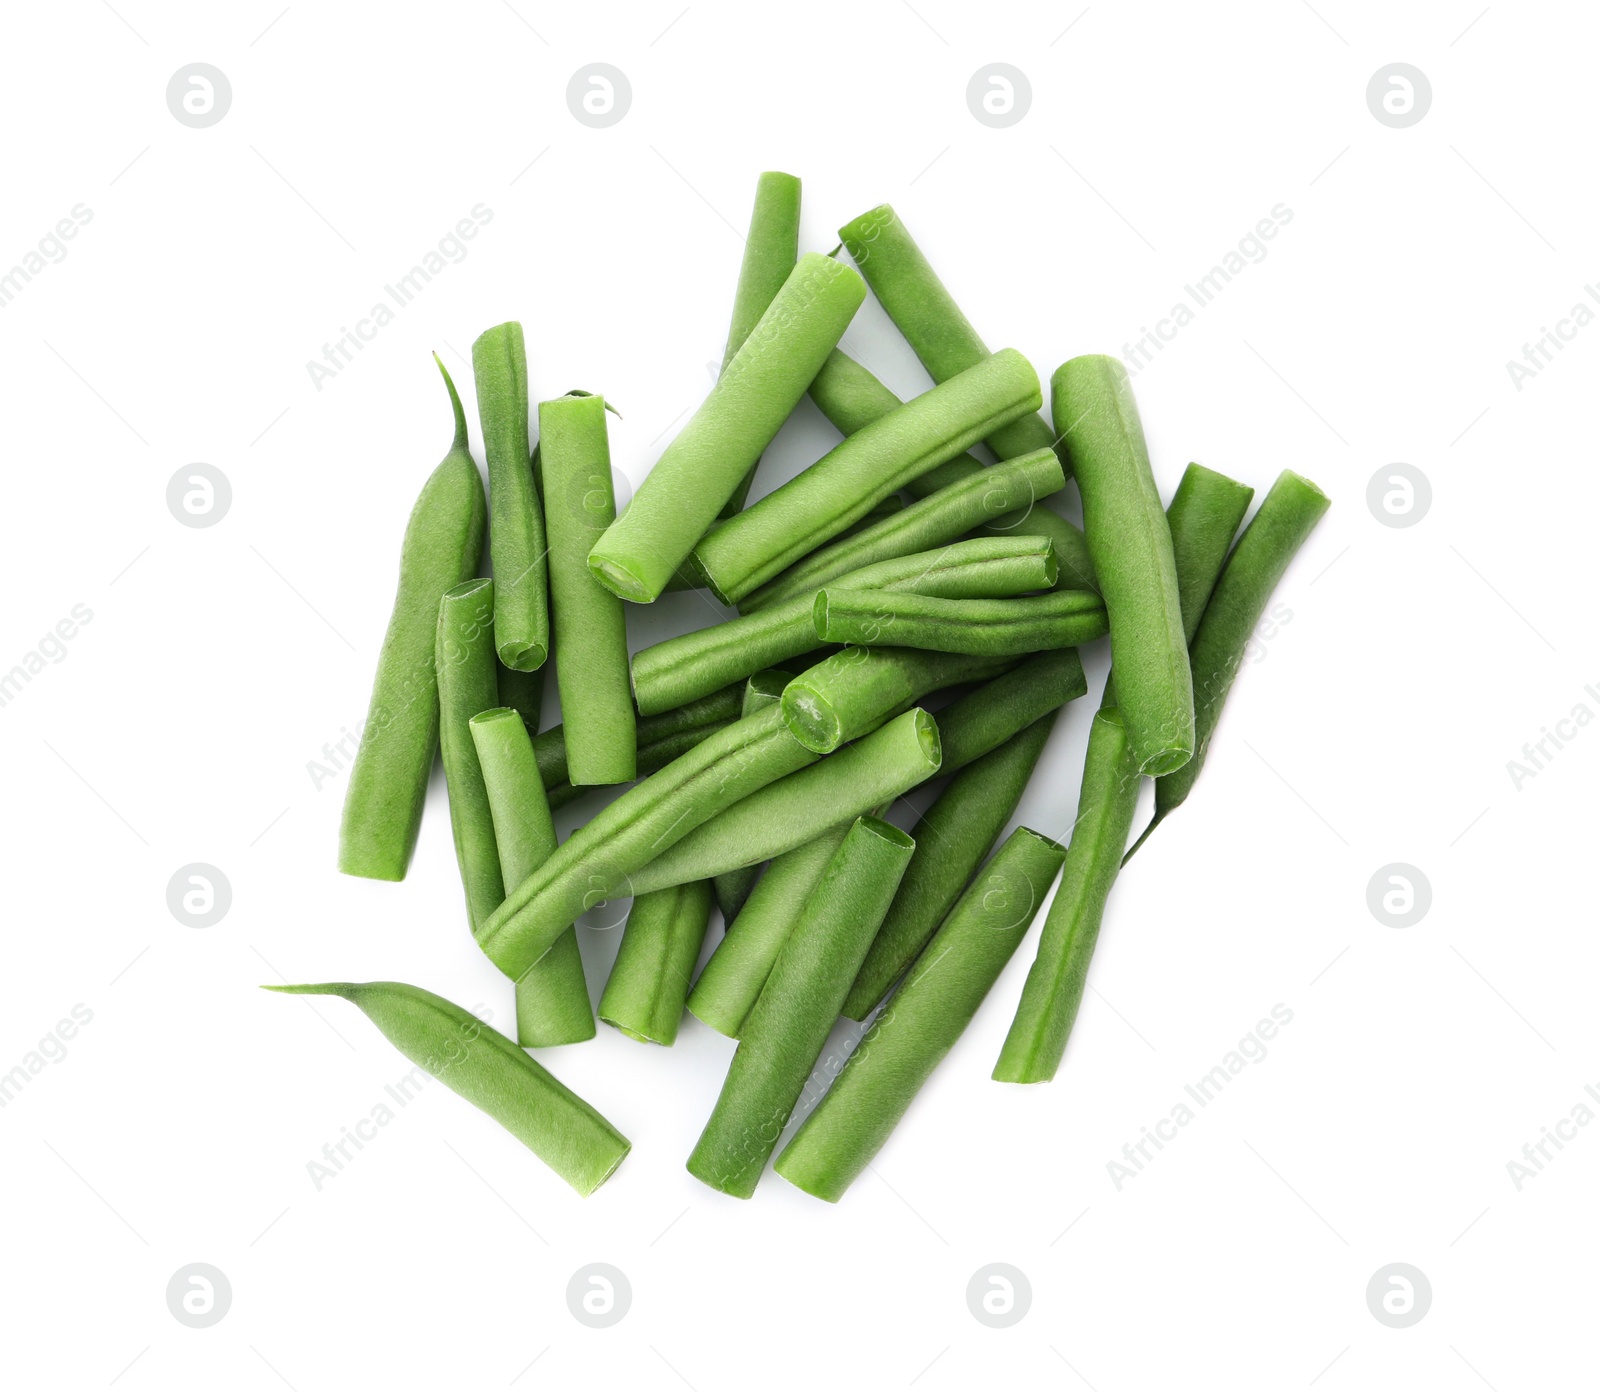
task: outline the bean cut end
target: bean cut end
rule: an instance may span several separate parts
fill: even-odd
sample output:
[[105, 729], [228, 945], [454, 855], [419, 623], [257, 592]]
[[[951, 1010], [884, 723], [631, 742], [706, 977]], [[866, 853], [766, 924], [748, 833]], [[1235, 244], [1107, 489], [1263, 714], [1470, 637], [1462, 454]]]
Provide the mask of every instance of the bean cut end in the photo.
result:
[[826, 755], [839, 747], [843, 737], [843, 722], [829, 703], [816, 692], [792, 682], [785, 689], [781, 702], [783, 718], [790, 732], [807, 750]]
[[596, 578], [604, 587], [625, 600], [637, 603], [652, 603], [658, 596], [637, 576], [614, 561], [591, 554], [589, 558], [589, 567]]

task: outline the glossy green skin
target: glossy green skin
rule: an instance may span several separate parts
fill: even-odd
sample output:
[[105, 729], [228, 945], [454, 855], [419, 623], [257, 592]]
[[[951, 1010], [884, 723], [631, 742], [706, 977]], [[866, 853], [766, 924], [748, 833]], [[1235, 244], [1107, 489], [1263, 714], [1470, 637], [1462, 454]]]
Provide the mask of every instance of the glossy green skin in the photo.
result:
[[938, 725], [925, 711], [915, 708], [816, 764], [764, 788], [697, 828], [633, 875], [635, 891], [643, 892], [714, 875], [779, 856], [820, 836], [829, 829], [883, 806], [940, 771], [941, 747]]
[[956, 774], [914, 827], [918, 847], [891, 907], [842, 1008], [843, 1015], [863, 1021], [922, 950], [959, 899], [1015, 811], [1054, 726], [1058, 712], [1050, 712]]
[[[763, 668], [783, 664], [818, 647], [812, 616], [814, 590], [743, 617], [657, 643], [634, 654], [631, 671], [639, 710], [647, 715], [692, 701]], [[837, 579], [836, 588], [906, 591], [954, 598], [1011, 596], [1050, 586], [1057, 571], [1051, 544], [1036, 537], [974, 539], [876, 564]]]
[[813, 666], [789, 683], [780, 702], [783, 717], [792, 735], [814, 753], [826, 754], [874, 729], [927, 693], [968, 681], [981, 681], [997, 675], [1003, 665], [1000, 659], [899, 647], [850, 647]]
[[1049, 1081], [1056, 1073], [1078, 1011], [1109, 892], [1117, 874], [1132, 823], [1140, 782], [1138, 765], [1119, 709], [1112, 707], [1098, 711], [1091, 727], [1076, 817], [1060, 883], [1042, 930], [1037, 955], [1028, 975], [1017, 1010], [992, 1075], [998, 1081], [1025, 1083]]
[[862, 518], [875, 504], [980, 438], [986, 430], [1036, 408], [1041, 399], [1036, 372], [1023, 356], [1008, 348], [907, 403], [849, 437], [808, 468], [699, 541], [693, 554], [717, 596], [734, 604]]
[[495, 587], [490, 579], [468, 581], [445, 594], [439, 606], [435, 651], [440, 710], [440, 747], [447, 785], [452, 833], [471, 925], [475, 931], [499, 905], [505, 893], [488, 795], [469, 722], [475, 716], [498, 705], [494, 642]]
[[357, 1006], [403, 1055], [505, 1127], [572, 1187], [586, 1197], [607, 1180], [631, 1149], [631, 1143], [592, 1106], [563, 1085], [514, 1043], [460, 1007], [420, 988], [396, 981], [269, 986], [264, 989], [294, 994], [340, 996]]
[[489, 477], [489, 537], [491, 561], [496, 582], [495, 643], [501, 662], [516, 670], [535, 670], [547, 660], [550, 638], [544, 514], [535, 481], [529, 442], [529, 396], [524, 339], [521, 324], [513, 321], [488, 329], [473, 343], [472, 360]]
[[516, 979], [587, 909], [612, 898], [645, 891], [635, 880], [640, 870], [705, 821], [771, 783], [817, 759], [787, 733], [778, 708], [770, 708], [719, 730], [658, 772], [630, 788], [569, 837], [539, 869], [511, 891], [503, 905], [477, 930], [479, 945], [503, 972]]
[[[499, 707], [473, 716], [469, 724], [489, 802], [503, 883], [516, 886], [556, 851], [558, 840], [526, 727], [517, 711]], [[515, 984], [518, 1043], [525, 1047], [555, 1046], [593, 1038], [596, 1032], [576, 930], [570, 928]]]
[[859, 275], [826, 257], [811, 253], [800, 258], [780, 291], [694, 415], [657, 460], [625, 513], [603, 534], [590, 553], [590, 565], [601, 582], [625, 599], [649, 603], [661, 594], [792, 411], [866, 295]]
[[888, 645], [966, 655], [1014, 656], [1052, 649], [1074, 647], [1105, 635], [1108, 630], [1107, 612], [1100, 596], [1093, 591], [1059, 590], [1043, 595], [993, 600], [953, 600], [913, 595], [829, 589], [818, 591], [813, 607], [814, 628], [821, 641], [875, 647]]
[[1132, 755], [1140, 770], [1155, 776], [1172, 772], [1188, 761], [1195, 749], [1194, 701], [1171, 538], [1162, 503], [1152, 475], [1139, 416], [1125, 368], [1114, 358], [1091, 354], [1065, 362], [1052, 378], [1052, 407], [1084, 503], [1085, 533], [1109, 616], [1112, 655], [1118, 681], [1118, 703], [1126, 723]]
[[1024, 937], [1066, 854], [1059, 844], [1026, 828], [1017, 828], [953, 908], [904, 983], [862, 1039], [838, 1078], [776, 1161], [774, 1171], [812, 1195], [836, 1203], [882, 1147], [928, 1078], [958, 1040]]
[[[1037, 499], [1060, 490], [1066, 483], [1055, 453], [1045, 450], [1021, 457], [951, 484], [868, 528], [818, 550], [750, 594], [739, 607], [747, 614], [820, 587], [863, 567], [957, 541], [973, 528], [1033, 505]], [[1025, 524], [1011, 529], [1026, 535]]]
[[619, 950], [599, 1004], [599, 1017], [634, 1040], [671, 1046], [676, 1040], [694, 968], [709, 924], [712, 895], [710, 883], [699, 881], [635, 897]]
[[850, 826], [845, 822], [815, 838], [775, 857], [761, 876], [749, 898], [708, 961], [686, 1003], [690, 1013], [723, 1034], [736, 1039], [779, 954]]
[[[986, 345], [954, 301], [891, 206], [884, 203], [839, 228], [839, 237], [877, 298], [935, 381], [943, 382], [989, 355]], [[1003, 459], [1054, 444], [1054, 433], [1042, 418], [1031, 414], [985, 439], [997, 458]]]
[[836, 1021], [841, 1003], [900, 881], [916, 843], [903, 832], [878, 818], [860, 818], [847, 833], [784, 946], [742, 1030], [740, 1041], [713, 1112], [686, 1165], [690, 1172], [710, 1186], [735, 1197], [750, 1198]]
[[[743, 682], [729, 684], [677, 707], [644, 717], [635, 722], [640, 776], [656, 770], [644, 768], [644, 751], [695, 730], [710, 731], [741, 717]], [[572, 790], [568, 776], [564, 726], [559, 724], [534, 737], [534, 749], [542, 780], [552, 797], [552, 807], [559, 805], [554, 800], [558, 788], [567, 788], [566, 800], [582, 794], [583, 789]]]
[[[783, 172], [768, 171], [760, 174], [740, 270], [722, 367], [725, 371], [783, 286], [798, 259], [801, 194], [801, 179]], [[742, 509], [757, 466], [753, 464], [722, 510], [722, 517], [732, 516]]]
[[1086, 694], [1088, 685], [1082, 664], [1075, 650], [1065, 649], [1041, 653], [944, 707], [938, 716], [943, 752], [942, 773], [951, 774], [972, 763], [1059, 707]]
[[[726, 924], [731, 924], [749, 897], [762, 870], [759, 862], [714, 877], [713, 888], [717, 904]], [[777, 704], [792, 674], [778, 669], [766, 669], [751, 676], [745, 686], [741, 715], [748, 716], [767, 706]]]
[[573, 785], [605, 785], [631, 781], [636, 775], [636, 735], [623, 602], [595, 579], [588, 566], [589, 549], [616, 517], [604, 399], [588, 393], [573, 393], [539, 405], [540, 441], [550, 551], [548, 564], [556, 648], [556, 667], [564, 724], [569, 780]]
[[441, 596], [476, 573], [486, 516], [482, 482], [469, 452], [464, 412], [450, 376], [435, 356], [451, 400], [456, 430], [450, 451], [429, 476], [410, 514], [403, 543], [396, 597], [379, 656], [369, 707], [343, 805], [338, 868], [345, 874], [396, 881], [404, 879], [419, 830], [428, 781], [438, 743], [439, 708], [434, 661], [435, 630]]

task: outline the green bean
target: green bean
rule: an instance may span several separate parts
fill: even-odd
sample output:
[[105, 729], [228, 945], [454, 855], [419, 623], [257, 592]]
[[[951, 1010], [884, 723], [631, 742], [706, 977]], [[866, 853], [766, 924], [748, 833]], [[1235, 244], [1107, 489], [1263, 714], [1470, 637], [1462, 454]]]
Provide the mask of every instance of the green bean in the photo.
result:
[[829, 588], [817, 592], [812, 611], [816, 632], [821, 641], [877, 647], [887, 645], [957, 654], [1012, 656], [1075, 646], [1105, 635], [1108, 627], [1105, 604], [1094, 590], [1060, 590], [1041, 595], [997, 600], [950, 600], [917, 595], [878, 593]]
[[814, 753], [825, 754], [874, 729], [927, 693], [968, 681], [979, 681], [997, 675], [1006, 662], [992, 657], [932, 652], [900, 647], [886, 648], [850, 647], [813, 666], [789, 683], [781, 700], [782, 715], [792, 735]]
[[[759, 176], [721, 369], [727, 368], [783, 286], [798, 260], [801, 180], [784, 172], [766, 171]], [[759, 461], [747, 472], [722, 510], [722, 517], [732, 516], [742, 509]]]
[[810, 767], [761, 789], [691, 832], [631, 876], [635, 892], [645, 892], [714, 875], [779, 856], [856, 817], [882, 806], [940, 771], [940, 734], [934, 718], [918, 707], [899, 716], [872, 733]]
[[1026, 933], [1066, 854], [1056, 842], [1019, 826], [955, 905], [911, 973], [848, 1059], [842, 1072], [775, 1162], [775, 1171], [808, 1193], [836, 1203], [882, 1147], [916, 1095], [964, 1031]]
[[612, 1174], [631, 1149], [631, 1143], [594, 1108], [570, 1090], [510, 1040], [458, 1006], [421, 988], [398, 982], [340, 983], [270, 986], [263, 989], [293, 994], [340, 996], [357, 1006], [402, 1054], [506, 1128], [580, 1194], [588, 1196]]
[[1166, 513], [1173, 549], [1185, 640], [1191, 644], [1241, 522], [1248, 511], [1254, 489], [1215, 471], [1191, 462], [1187, 467]]
[[441, 596], [476, 572], [485, 523], [483, 484], [469, 452], [465, 414], [452, 381], [435, 355], [451, 401], [456, 431], [449, 451], [425, 482], [409, 517], [402, 546], [397, 592], [379, 656], [367, 715], [343, 805], [338, 868], [345, 874], [388, 880], [403, 880], [415, 845], [438, 738], [439, 712], [434, 656], [435, 633]]
[[[645, 716], [636, 722], [636, 737], [641, 778], [650, 771], [643, 768], [645, 750], [695, 730], [710, 732], [740, 717], [743, 683], [736, 681], [674, 708]], [[542, 781], [553, 798], [557, 788], [568, 788], [569, 798], [582, 794], [583, 789], [571, 790], [568, 776], [564, 726], [558, 724], [534, 738], [534, 749]], [[693, 747], [693, 741], [683, 748]]]
[[687, 1001], [687, 1010], [712, 1028], [736, 1039], [783, 946], [849, 828], [848, 821], [774, 858], [708, 961]]
[[489, 478], [490, 555], [496, 581], [495, 642], [501, 662], [516, 670], [534, 670], [543, 664], [549, 652], [549, 625], [544, 514], [536, 485], [529, 443], [529, 394], [522, 324], [513, 320], [485, 331], [473, 344], [472, 357]]
[[543, 865], [508, 894], [505, 902], [478, 930], [479, 945], [503, 972], [515, 979], [539, 958], [582, 912], [611, 897], [645, 891], [629, 878], [699, 825], [767, 784], [812, 762], [817, 758], [786, 732], [780, 708], [771, 708], [721, 729], [657, 773], [630, 788], [569, 837]]
[[[943, 382], [989, 356], [989, 350], [950, 295], [891, 206], [886, 203], [853, 220], [839, 231], [841, 240], [873, 292], [936, 383]], [[997, 458], [1004, 459], [1055, 444], [1055, 434], [1039, 415], [1030, 414], [988, 436], [986, 442]]]
[[865, 288], [857, 274], [824, 256], [809, 252], [799, 260], [778, 294], [691, 419], [656, 462], [625, 513], [601, 537], [590, 553], [590, 564], [602, 584], [625, 599], [648, 603], [655, 600], [705, 533], [793, 409], [864, 298]]
[[999, 1081], [1026, 1083], [1049, 1081], [1056, 1073], [1079, 1007], [1109, 892], [1119, 869], [1135, 809], [1140, 781], [1138, 764], [1119, 708], [1109, 706], [1098, 711], [1091, 726], [1076, 816], [1061, 881], [1044, 924], [1036, 956], [992, 1077]]
[[742, 613], [749, 613], [804, 593], [874, 563], [926, 550], [955, 541], [980, 524], [1033, 505], [1034, 500], [1061, 489], [1066, 481], [1054, 452], [1044, 449], [959, 481], [919, 501], [871, 527], [819, 549], [746, 597], [740, 606]]
[[1125, 368], [1115, 358], [1091, 355], [1072, 359], [1058, 368], [1052, 380], [1052, 410], [1064, 427], [1063, 443], [1083, 498], [1086, 536], [1110, 620], [1112, 658], [1117, 674], [1117, 701], [1125, 722], [1131, 754], [1140, 770], [1156, 777], [1174, 771], [1189, 760], [1195, 748], [1194, 699], [1169, 527], [1151, 471], [1140, 419]]
[[686, 1165], [690, 1172], [710, 1186], [735, 1197], [750, 1197], [819, 1057], [851, 981], [890, 902], [916, 843], [905, 833], [878, 818], [857, 819], [832, 858], [805, 911], [786, 942], [747, 1021], [715, 1107]]
[[842, 1014], [863, 1021], [929, 941], [962, 894], [1015, 811], [1054, 726], [1057, 714], [1053, 710], [956, 774], [918, 822], [915, 831], [918, 846], [891, 907], [843, 1006]]
[[1074, 649], [1061, 649], [1042, 653], [950, 703], [937, 714], [943, 753], [942, 773], [952, 774], [972, 763], [1062, 705], [1086, 695], [1087, 683], [1082, 663]]
[[976, 440], [986, 430], [1035, 408], [1041, 398], [1036, 374], [1022, 354], [1007, 348], [852, 435], [800, 474], [700, 540], [694, 553], [715, 594], [733, 604], [864, 516], [878, 502]]
[[569, 781], [578, 786], [630, 782], [636, 775], [635, 717], [629, 678], [629, 658], [622, 601], [597, 581], [586, 563], [589, 549], [615, 518], [605, 400], [587, 392], [574, 392], [539, 405], [540, 437], [548, 512], [550, 584], [557, 651], [556, 669], [564, 721]]
[[[533, 872], [557, 848], [557, 836], [525, 724], [516, 711], [497, 707], [474, 716], [468, 721], [491, 811], [503, 883], [516, 885]], [[524, 1047], [555, 1046], [593, 1038], [596, 1032], [576, 930], [571, 927], [515, 984], [518, 1042]]]
[[[647, 716], [697, 698], [763, 668], [781, 664], [814, 650], [817, 645], [812, 614], [813, 591], [744, 617], [659, 642], [634, 654], [632, 665], [634, 691], [639, 710]], [[1056, 569], [1051, 543], [1036, 537], [971, 540], [873, 565], [839, 578], [839, 587], [917, 592], [953, 598], [1009, 596], [1053, 585]]]
[[474, 931], [503, 900], [504, 890], [490, 804], [469, 723], [473, 716], [495, 707], [498, 699], [494, 651], [495, 586], [491, 580], [480, 578], [455, 587], [444, 596], [439, 607], [435, 652], [440, 708], [440, 748], [446, 777], [452, 833], [470, 921]]
[[541, 668], [531, 672], [522, 672], [507, 667], [497, 661], [497, 692], [500, 705], [514, 710], [521, 716], [530, 737], [538, 736], [541, 719], [545, 668]]
[[705, 881], [698, 881], [635, 897], [617, 956], [600, 1001], [598, 1016], [633, 1040], [671, 1046], [677, 1037], [693, 970], [706, 935], [712, 899], [711, 885]]
[[[713, 887], [717, 903], [726, 924], [731, 924], [743, 907], [761, 873], [760, 863], [742, 867], [714, 877]], [[741, 710], [741, 716], [748, 716], [767, 706], [777, 704], [792, 674], [778, 669], [767, 669], [751, 676], [746, 683]]]

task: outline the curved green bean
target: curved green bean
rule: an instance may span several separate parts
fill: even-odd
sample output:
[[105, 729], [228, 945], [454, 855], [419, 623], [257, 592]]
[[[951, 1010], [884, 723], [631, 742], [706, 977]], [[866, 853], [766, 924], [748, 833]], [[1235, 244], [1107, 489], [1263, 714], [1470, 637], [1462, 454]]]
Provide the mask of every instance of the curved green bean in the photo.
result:
[[617, 956], [599, 1003], [599, 1017], [633, 1040], [671, 1046], [677, 1037], [690, 982], [709, 925], [712, 891], [709, 882], [698, 881], [635, 897]]
[[[778, 294], [695, 413], [655, 463], [626, 512], [598, 539], [588, 561], [601, 583], [625, 599], [647, 603], [655, 600], [702, 537], [793, 409], [865, 297], [865, 287], [856, 273], [824, 256], [809, 252], [798, 261]], [[745, 514], [740, 514], [717, 531], [736, 524]]]
[[783, 948], [747, 1021], [716, 1105], [688, 1161], [688, 1171], [712, 1187], [736, 1197], [750, 1197], [823, 1049], [849, 985], [891, 900], [915, 845], [910, 836], [878, 818], [857, 819], [831, 860], [806, 909]]
[[950, 775], [986, 754], [1059, 707], [1088, 693], [1083, 665], [1075, 650], [1062, 649], [1043, 652], [952, 702], [937, 714], [943, 750], [942, 772]]
[[876, 647], [886, 645], [956, 654], [1014, 656], [1050, 649], [1074, 647], [1104, 635], [1108, 630], [1107, 611], [1099, 594], [1085, 590], [1059, 590], [1037, 596], [992, 600], [953, 600], [906, 594], [828, 588], [818, 591], [813, 606], [814, 627], [820, 641]]
[[450, 376], [435, 354], [453, 409], [455, 432], [449, 452], [426, 480], [406, 524], [395, 600], [381, 648], [368, 709], [342, 809], [338, 869], [345, 874], [387, 880], [404, 880], [419, 829], [428, 781], [438, 743], [439, 710], [433, 645], [442, 595], [476, 573], [486, 516], [482, 482], [468, 448], [466, 416]]
[[1024, 827], [1018, 827], [952, 909], [909, 976], [862, 1039], [828, 1092], [775, 1162], [775, 1172], [814, 1196], [836, 1203], [882, 1147], [926, 1081], [962, 1034], [1026, 933], [1065, 857], [1061, 845]]
[[340, 996], [358, 1007], [402, 1054], [506, 1128], [580, 1194], [588, 1196], [610, 1177], [631, 1149], [631, 1143], [593, 1107], [562, 1084], [517, 1045], [458, 1006], [428, 991], [401, 982], [377, 982], [267, 986], [263, 989], [291, 994]]

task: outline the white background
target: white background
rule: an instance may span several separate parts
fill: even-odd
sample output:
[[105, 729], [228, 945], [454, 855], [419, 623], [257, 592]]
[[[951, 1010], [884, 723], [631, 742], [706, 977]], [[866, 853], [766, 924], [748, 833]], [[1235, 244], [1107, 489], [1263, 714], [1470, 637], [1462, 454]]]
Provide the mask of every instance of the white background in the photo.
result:
[[[208, 6], [90, 1], [9, 12], [3, 267], [82, 202], [93, 219], [0, 313], [7, 447], [0, 669], [10, 670], [78, 603], [94, 617], [1, 713], [11, 954], [0, 990], [0, 1072], [20, 1063], [77, 1003], [94, 1018], [0, 1113], [7, 1382], [79, 1388], [802, 1386], [832, 1372], [884, 1387], [1295, 1388], [1574, 1386], [1590, 1362], [1599, 1127], [1586, 1128], [1518, 1191], [1506, 1167], [1595, 1084], [1592, 725], [1517, 790], [1506, 763], [1600, 685], [1592, 618], [1594, 328], [1518, 391], [1505, 364], [1578, 301], [1596, 266], [1594, 14], [1579, 4], [1357, 3], [962, 5], [936, 0], [806, 10], [725, 3]], [[1117, 883], [1084, 1007], [1058, 1080], [1027, 1090], [989, 1082], [1033, 939], [876, 1163], [837, 1208], [768, 1177], [748, 1204], [713, 1194], [682, 1169], [734, 1046], [691, 1020], [671, 1051], [602, 1036], [544, 1060], [635, 1141], [616, 1179], [585, 1202], [493, 1123], [434, 1084], [319, 1191], [306, 1166], [410, 1067], [347, 1005], [265, 995], [260, 981], [402, 978], [510, 1021], [510, 992], [468, 936], [439, 783], [403, 886], [343, 879], [333, 871], [343, 775], [315, 788], [306, 764], [363, 715], [407, 510], [451, 434], [433, 348], [471, 401], [470, 340], [506, 317], [525, 323], [536, 397], [585, 386], [617, 402], [613, 458], [637, 484], [720, 355], [755, 174], [771, 167], [805, 178], [803, 247], [828, 251], [846, 219], [891, 199], [991, 346], [1016, 345], [1046, 374], [1074, 353], [1121, 350], [1281, 202], [1293, 221], [1135, 381], [1159, 481], [1169, 490], [1192, 458], [1264, 488], [1286, 466], [1317, 479], [1335, 501], [1278, 596], [1293, 614], [1241, 676], [1198, 791]], [[1280, 1001], [1295, 1013], [1267, 1053], [1119, 1192], [1106, 1166]], [[493, 221], [359, 356], [319, 392], [305, 366], [480, 202]], [[1018, 819], [1058, 835], [1071, 825], [1090, 697], [1063, 718]], [[611, 129], [580, 126], [564, 100], [570, 74], [597, 60], [627, 73], [633, 106]], [[180, 527], [164, 503], [169, 477], [201, 460], [231, 480], [231, 511], [212, 529]], [[567, 1312], [567, 1280], [591, 1261], [625, 1271], [633, 1304], [621, 1324], [594, 1331]], [[1025, 120], [991, 130], [968, 112], [967, 81], [991, 60], [1020, 67], [1033, 87]], [[166, 883], [190, 861], [221, 868], [234, 897], [221, 923], [196, 931], [168, 913]], [[1368, 1278], [1393, 1261], [1427, 1273], [1433, 1306], [1413, 1328], [1388, 1329], [1367, 1310]], [[191, 130], [166, 108], [168, 78], [198, 60], [228, 75], [233, 104], [220, 124]], [[1381, 526], [1365, 503], [1369, 478], [1402, 460], [1432, 481], [1432, 509], [1410, 529]], [[225, 1272], [233, 1303], [213, 1328], [188, 1329], [167, 1310], [168, 1278], [193, 1261]], [[1391, 861], [1423, 870], [1434, 901], [1414, 928], [1388, 928], [1367, 910], [1367, 882]], [[1004, 1331], [968, 1314], [966, 1282], [991, 1261], [1026, 1273], [1032, 1310]], [[1367, 81], [1394, 60], [1428, 74], [1432, 109], [1408, 130], [1373, 119]], [[902, 394], [927, 380], [871, 302], [846, 341]], [[762, 491], [816, 457], [835, 436], [805, 402], [763, 466]], [[631, 614], [635, 645], [711, 617], [689, 594]], [[597, 995], [617, 936], [588, 933], [584, 949]]]

